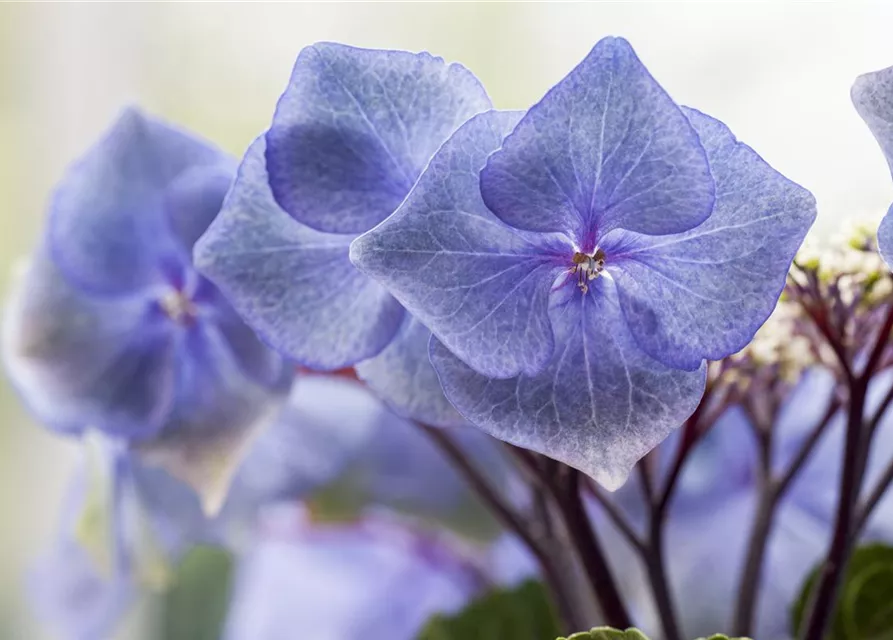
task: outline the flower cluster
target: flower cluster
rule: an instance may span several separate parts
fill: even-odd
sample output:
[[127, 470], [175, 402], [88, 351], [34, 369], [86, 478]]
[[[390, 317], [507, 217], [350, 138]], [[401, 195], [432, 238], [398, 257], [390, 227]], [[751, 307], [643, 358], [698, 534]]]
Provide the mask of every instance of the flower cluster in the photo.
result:
[[[604, 621], [620, 628], [636, 624], [668, 640], [725, 629], [770, 640], [790, 632], [788, 611], [813, 565], [824, 560], [810, 608], [792, 631], [822, 638], [853, 541], [893, 538], [890, 502], [882, 498], [893, 477], [893, 431], [883, 416], [892, 401], [888, 340], [893, 326], [893, 280], [883, 262], [893, 256], [893, 217], [888, 213], [877, 233], [862, 227], [828, 246], [801, 245], [816, 215], [816, 201], [708, 114], [676, 104], [622, 38], [606, 38], [527, 112], [497, 111], [471, 71], [429, 55], [320, 43], [302, 50], [270, 124], [237, 162], [203, 141], [131, 109], [66, 173], [51, 200], [46, 232], [17, 281], [4, 324], [4, 358], [9, 376], [34, 414], [52, 429], [87, 440], [92, 455], [72, 486], [57, 544], [29, 578], [35, 608], [68, 638], [104, 638], [136, 600], [150, 590], [170, 590], [177, 568], [198, 544], [225, 548], [236, 566], [218, 636], [231, 640], [280, 637], [416, 639], [433, 614], [458, 615], [476, 597], [534, 575], [548, 587], [563, 633]], [[857, 80], [853, 99], [893, 165], [893, 74], [889, 69]]]

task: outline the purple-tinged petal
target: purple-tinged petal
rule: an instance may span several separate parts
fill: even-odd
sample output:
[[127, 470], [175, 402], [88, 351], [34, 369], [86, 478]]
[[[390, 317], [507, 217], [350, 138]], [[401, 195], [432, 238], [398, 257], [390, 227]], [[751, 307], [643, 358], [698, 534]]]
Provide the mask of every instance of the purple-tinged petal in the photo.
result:
[[224, 640], [292, 640], [296, 635], [317, 640], [343, 640], [349, 638], [369, 638], [395, 640], [413, 640], [432, 614], [456, 612], [477, 592], [478, 584], [462, 564], [443, 557], [446, 551], [413, 540], [411, 535], [375, 531], [355, 526], [324, 526], [314, 530], [267, 536], [240, 562], [224, 636]]
[[94, 298], [75, 290], [64, 280], [59, 270], [39, 251], [28, 264], [15, 285], [5, 312], [3, 355], [8, 374], [25, 401], [40, 419], [56, 430], [78, 432], [88, 425], [121, 436], [146, 436], [158, 430], [169, 416], [174, 399], [173, 361], [175, 357], [173, 339], [163, 322], [159, 322], [149, 300], [137, 297]]
[[618, 37], [602, 39], [583, 61], [531, 108], [481, 172], [481, 190], [488, 207], [505, 222], [520, 229], [569, 233], [587, 253], [600, 235], [617, 228], [657, 235], [680, 232], [694, 227], [709, 217], [715, 190], [703, 148], [684, 114], [640, 62], [628, 42]]
[[452, 427], [467, 424], [445, 397], [437, 375], [430, 362], [429, 347], [431, 332], [411, 316], [407, 314], [401, 327], [394, 339], [380, 354], [355, 366], [357, 375], [383, 400], [399, 415], [431, 425], [443, 427]]
[[51, 201], [48, 237], [52, 258], [71, 281], [93, 291], [116, 294], [125, 293], [156, 282], [162, 277], [160, 270], [163, 258], [172, 258], [177, 249], [164, 214], [165, 191], [185, 171], [198, 165], [216, 165], [226, 157], [206, 143], [132, 110], [127, 110], [107, 135], [70, 168], [58, 186]]
[[258, 436], [234, 480], [229, 502], [266, 502], [301, 499], [309, 492], [335, 479], [353, 460], [370, 446], [371, 440], [379, 429], [384, 411], [380, 403], [356, 381], [338, 376], [305, 375], [297, 379], [287, 402], [276, 419]]
[[321, 231], [341, 233], [362, 233], [388, 216], [401, 202], [432, 155], [457, 127], [475, 114], [490, 108], [490, 101], [477, 79], [466, 68], [423, 53], [360, 49], [332, 43], [321, 43], [305, 48], [298, 57], [288, 87], [279, 102], [267, 139], [266, 157], [273, 193], [280, 206], [298, 221]]
[[384, 288], [357, 271], [347, 258], [351, 236], [318, 232], [295, 222], [273, 200], [265, 167], [263, 138], [259, 138], [249, 148], [239, 169], [237, 178], [220, 214], [195, 247], [195, 266], [216, 284], [247, 323], [271, 346], [307, 366], [322, 369], [335, 369], [348, 366], [378, 353], [390, 342], [401, 323], [405, 311]]
[[224, 198], [232, 183], [236, 170], [236, 163], [221, 163], [213, 165], [199, 165], [185, 170], [165, 190], [163, 203], [164, 211], [167, 217], [167, 223], [184, 252], [187, 259], [191, 260], [193, 246], [201, 235], [205, 232], [220, 211]]
[[137, 446], [144, 461], [161, 466], [172, 475], [193, 487], [199, 495], [208, 514], [217, 514], [225, 498], [233, 475], [247, 452], [249, 443], [258, 430], [274, 416], [290, 385], [290, 373], [285, 371], [279, 388], [270, 389], [247, 378], [222, 335], [212, 327], [198, 324], [186, 329], [181, 336], [180, 353], [177, 364], [177, 396], [172, 414], [159, 435]]
[[[890, 169], [893, 173], [893, 66], [885, 69], [859, 76], [851, 89], [851, 97], [857, 111], [868, 126], [881, 148]], [[881, 223], [878, 233], [878, 245], [880, 254], [889, 267], [893, 262], [893, 219], [889, 210]]]
[[48, 553], [41, 557], [27, 575], [27, 588], [30, 602], [37, 617], [59, 635], [53, 636], [64, 640], [92, 640], [109, 637], [135, 599], [134, 586], [129, 580], [101, 575], [86, 551], [73, 540], [64, 540]]
[[554, 343], [548, 315], [549, 293], [558, 272], [569, 265], [574, 251], [551, 236], [518, 232], [498, 220], [484, 205], [478, 189], [478, 171], [519, 117], [517, 113], [491, 111], [475, 117], [460, 128], [436, 154], [406, 200], [394, 214], [376, 228], [353, 241], [350, 259], [363, 271], [383, 283], [406, 308], [458, 357], [485, 375], [502, 378], [540, 371], [552, 354]]
[[858, 113], [866, 123], [880, 146], [893, 173], [893, 66], [882, 70], [861, 75], [856, 80], [851, 90], [851, 98]]
[[584, 471], [609, 490], [620, 488], [634, 464], [669, 435], [695, 409], [703, 393], [706, 367], [692, 373], [670, 369], [641, 352], [627, 329], [611, 282], [599, 277], [586, 296], [575, 291], [568, 301], [555, 307], [552, 314], [558, 348], [548, 366], [538, 375], [504, 380], [489, 379], [477, 373], [449, 352], [441, 343], [432, 342], [431, 358], [448, 398], [469, 421], [494, 437], [544, 454]]
[[725, 124], [693, 110], [686, 110], [706, 149], [718, 190], [712, 215], [704, 223], [694, 229], [676, 235], [657, 237], [619, 231], [604, 239], [602, 247], [608, 256], [608, 270], [616, 279], [623, 311], [630, 329], [640, 347], [652, 357], [674, 368], [696, 370], [704, 359], [718, 360], [745, 347], [774, 309], [783, 288], [792, 260], [817, 214], [813, 195], [772, 169], [752, 149], [736, 140]]
[[886, 214], [881, 221], [877, 234], [878, 249], [881, 256], [889, 268], [893, 263], [893, 206], [891, 206]]

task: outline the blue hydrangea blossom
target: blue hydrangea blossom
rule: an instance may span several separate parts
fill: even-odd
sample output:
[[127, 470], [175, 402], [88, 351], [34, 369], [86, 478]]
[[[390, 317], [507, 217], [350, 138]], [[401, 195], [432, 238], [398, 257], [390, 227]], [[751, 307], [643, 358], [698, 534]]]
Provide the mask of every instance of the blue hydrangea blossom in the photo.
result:
[[[880, 146], [890, 168], [893, 173], [893, 66], [879, 71], [865, 74], [859, 77], [852, 87], [851, 96], [856, 109], [868, 126]], [[878, 250], [889, 267], [893, 262], [893, 206], [892, 204], [878, 228]]]
[[774, 308], [795, 252], [815, 216], [814, 198], [805, 190], [782, 177], [712, 117], [676, 105], [650, 75], [624, 40], [609, 38], [599, 42], [587, 58], [526, 113], [489, 112], [469, 120], [438, 151], [406, 199], [393, 215], [352, 243], [351, 258], [359, 268], [383, 284], [433, 334], [430, 355], [450, 402], [471, 422], [500, 439], [536, 450], [585, 471], [609, 489], [621, 485], [633, 464], [666, 436], [695, 409], [704, 388], [704, 359], [718, 359], [745, 346]]
[[64, 176], [51, 199], [47, 233], [16, 284], [5, 316], [3, 356], [10, 378], [39, 419], [59, 431], [76, 434], [89, 427], [125, 442], [201, 490], [211, 510], [222, 500], [230, 474], [253, 427], [267, 419], [287, 391], [292, 375], [280, 356], [262, 344], [212, 284], [192, 269], [191, 247], [218, 211], [235, 169], [233, 160], [204, 142], [130, 109]]
[[[490, 100], [476, 78], [463, 67], [426, 54], [362, 49], [323, 42], [304, 49], [298, 57], [288, 87], [279, 102], [269, 131], [247, 151], [232, 191], [220, 215], [197, 246], [196, 259], [200, 269], [224, 291], [247, 322], [274, 347], [312, 369], [335, 369], [352, 365], [381, 353], [392, 341], [406, 338], [422, 349], [395, 347], [384, 356], [388, 362], [369, 365], [362, 374], [387, 401], [407, 415], [445, 426], [462, 422], [442, 396], [433, 371], [412, 375], [429, 366], [422, 341], [414, 338], [419, 329], [385, 288], [355, 269], [348, 259], [349, 243], [359, 234], [372, 228], [396, 209], [442, 142], [470, 116], [490, 108]], [[393, 367], [404, 372], [397, 381], [382, 372]], [[414, 385], [410, 394], [402, 383]]]

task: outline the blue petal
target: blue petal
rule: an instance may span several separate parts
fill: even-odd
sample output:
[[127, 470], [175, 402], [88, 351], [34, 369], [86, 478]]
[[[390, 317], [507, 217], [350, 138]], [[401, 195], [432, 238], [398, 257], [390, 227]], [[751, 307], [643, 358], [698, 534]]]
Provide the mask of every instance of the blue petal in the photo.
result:
[[868, 126], [881, 148], [893, 173], [893, 66], [879, 71], [865, 74], [858, 77], [851, 90], [851, 97], [857, 111]]
[[431, 332], [408, 314], [394, 339], [378, 356], [355, 365], [357, 375], [383, 400], [399, 415], [431, 425], [443, 427], [451, 427], [466, 424], [444, 395], [437, 375], [430, 363], [428, 351]]
[[78, 431], [90, 425], [108, 433], [129, 437], [154, 433], [169, 416], [174, 400], [173, 365], [175, 354], [172, 336], [153, 311], [150, 300], [138, 297], [96, 298], [84, 294], [68, 285], [54, 265], [40, 251], [28, 265], [15, 286], [5, 313], [3, 358], [10, 378], [34, 413], [49, 426], [64, 431]]
[[383, 410], [379, 402], [357, 382], [337, 376], [304, 375], [294, 385], [288, 401], [276, 419], [258, 436], [234, 480], [229, 502], [268, 503], [277, 500], [292, 500], [304, 498], [309, 492], [335, 479], [345, 467], [370, 446], [370, 441], [380, 426]]
[[322, 640], [366, 638], [397, 640], [413, 640], [430, 617], [436, 613], [448, 613], [461, 608], [476, 591], [477, 586], [461, 565], [438, 548], [416, 542], [407, 534], [380, 532], [368, 527], [328, 527], [268, 536], [240, 564], [223, 640], [288, 640], [297, 636]]
[[169, 227], [185, 253], [187, 260], [191, 261], [192, 250], [195, 243], [206, 230], [220, 211], [224, 198], [232, 183], [236, 167], [234, 163], [196, 166], [186, 170], [169, 185], [164, 194], [164, 209]]
[[[893, 173], [893, 66], [879, 71], [862, 75], [858, 77], [851, 90], [851, 96], [857, 111], [866, 123], [880, 146], [891, 170]], [[878, 233], [879, 252], [888, 266], [893, 264], [893, 219], [889, 210], [881, 223]]]
[[587, 253], [600, 236], [616, 227], [655, 235], [685, 231], [704, 221], [710, 213], [715, 190], [703, 148], [684, 114], [642, 65], [627, 41], [619, 38], [606, 38], [599, 42], [588, 56], [527, 113], [499, 151], [493, 154], [481, 174], [481, 190], [488, 207], [505, 222], [523, 230], [569, 232]]
[[490, 108], [490, 100], [474, 75], [458, 64], [446, 65], [441, 58], [399, 51], [367, 50], [329, 43], [321, 43], [305, 48], [298, 57], [288, 87], [279, 102], [267, 139], [267, 164], [275, 200], [296, 220], [321, 231], [343, 233], [363, 233], [388, 216], [399, 205], [432, 155], [456, 128], [475, 114]]
[[540, 374], [504, 380], [489, 379], [475, 372], [439, 343], [432, 343], [431, 358], [448, 398], [469, 421], [501, 440], [539, 452], [584, 471], [609, 490], [621, 487], [634, 464], [682, 423], [696, 407], [703, 393], [706, 367], [692, 373], [671, 369], [648, 357], [637, 347], [625, 324], [611, 284], [602, 278], [595, 280], [589, 295], [575, 295], [563, 305], [556, 307], [552, 315], [558, 349], [547, 367]]
[[177, 396], [172, 414], [159, 435], [139, 445], [143, 460], [163, 467], [172, 475], [192, 486], [200, 496], [206, 511], [211, 514], [217, 513], [224, 500], [233, 476], [247, 451], [247, 447], [257, 430], [275, 415], [288, 389], [291, 373], [285, 372], [279, 389], [259, 385], [246, 376], [221, 333], [213, 327], [196, 324], [181, 334], [180, 356], [177, 363]]
[[696, 370], [704, 359], [718, 360], [746, 346], [774, 309], [783, 288], [792, 260], [816, 215], [814, 196], [772, 169], [753, 150], [738, 141], [722, 123], [694, 110], [687, 111], [705, 146], [716, 181], [717, 197], [711, 218], [696, 228], [674, 236], [655, 237], [621, 232], [606, 239], [602, 245], [608, 257], [608, 269], [616, 278], [622, 308], [630, 329], [640, 347], [652, 357], [674, 368]]
[[162, 275], [159, 270], [162, 260], [177, 250], [164, 213], [165, 190], [185, 171], [199, 165], [217, 165], [225, 158], [219, 151], [186, 134], [143, 116], [134, 110], [127, 110], [108, 134], [69, 169], [55, 192], [50, 207], [49, 244], [53, 259], [72, 282], [98, 292], [123, 293], [157, 282]]
[[218, 286], [242, 317], [273, 347], [307, 366], [322, 369], [338, 369], [377, 354], [390, 342], [400, 325], [404, 312], [399, 303], [379, 285], [358, 272], [348, 261], [348, 247], [352, 236], [318, 232], [295, 222], [272, 199], [265, 166], [263, 138], [259, 138], [248, 149], [235, 182], [220, 214], [196, 246], [195, 261], [197, 268]]
[[891, 206], [879, 225], [877, 236], [878, 248], [881, 256], [889, 268], [893, 263], [893, 212], [893, 204]]
[[439, 150], [404, 203], [390, 218], [351, 244], [351, 259], [358, 267], [384, 284], [405, 307], [457, 356], [485, 375], [503, 378], [541, 370], [555, 347], [548, 316], [549, 292], [558, 272], [569, 266], [573, 250], [550, 236], [519, 232], [502, 223], [485, 207], [478, 190], [478, 170], [517, 120], [517, 113], [492, 111], [472, 118]]

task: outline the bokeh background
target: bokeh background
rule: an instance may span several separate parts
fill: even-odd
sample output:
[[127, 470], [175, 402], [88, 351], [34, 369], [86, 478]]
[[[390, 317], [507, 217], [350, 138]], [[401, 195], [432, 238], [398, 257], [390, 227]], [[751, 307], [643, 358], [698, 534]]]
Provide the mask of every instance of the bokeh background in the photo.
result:
[[[777, 169], [814, 192], [819, 205], [818, 233], [829, 233], [853, 217], [879, 218], [893, 199], [893, 185], [879, 150], [849, 102], [849, 88], [857, 74], [893, 65], [893, 3], [849, 3], [728, 2], [576, 3], [348, 3], [264, 4], [258, 3], [2, 4], [0, 12], [0, 292], [5, 292], [15, 262], [29, 251], [41, 231], [47, 194], [66, 166], [94, 140], [124, 106], [131, 103], [204, 135], [237, 156], [266, 127], [299, 49], [318, 40], [332, 40], [360, 46], [428, 51], [466, 65], [481, 78], [499, 108], [525, 109], [578, 62], [598, 39], [608, 34], [627, 36], [646, 65], [676, 100], [720, 118]], [[0, 639], [47, 638], [30, 614], [24, 599], [23, 572], [54, 534], [58, 506], [77, 452], [75, 444], [53, 436], [29, 420], [6, 382], [0, 384]], [[137, 624], [130, 624], [121, 637], [138, 638]]]

